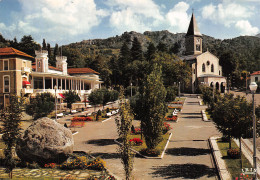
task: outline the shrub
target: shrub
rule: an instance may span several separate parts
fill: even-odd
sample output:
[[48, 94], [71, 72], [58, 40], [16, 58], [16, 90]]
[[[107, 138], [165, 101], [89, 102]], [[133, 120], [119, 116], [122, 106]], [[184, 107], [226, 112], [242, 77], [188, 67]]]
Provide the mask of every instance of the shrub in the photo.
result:
[[146, 156], [156, 157], [160, 155], [160, 151], [156, 149], [150, 149], [147, 148], [143, 149], [139, 152], [142, 154]]
[[167, 133], [170, 129], [172, 129], [170, 125], [171, 124], [169, 124], [165, 122], [164, 123], [163, 130], [163, 134]]
[[101, 116], [102, 114], [101, 110], [98, 110], [97, 112], [97, 116]]
[[56, 167], [58, 165], [55, 163], [47, 163], [49, 164], [45, 164], [44, 167], [47, 168], [52, 168], [52, 169]]
[[65, 170], [80, 169], [85, 169], [87, 168], [88, 160], [86, 156], [78, 156], [80, 157], [76, 157], [75, 159], [68, 160], [62, 164], [61, 164], [60, 168]]
[[133, 134], [137, 134], [135, 135], [140, 134], [141, 134], [141, 129], [139, 128], [134, 128], [134, 132], [132, 129], [131, 132]]
[[228, 149], [227, 152], [227, 154], [230, 158], [235, 159], [239, 158], [240, 156], [240, 150], [238, 149]]
[[93, 170], [100, 170], [100, 171], [105, 169], [106, 165], [106, 162], [102, 159], [98, 157], [99, 158], [97, 158], [94, 160], [87, 163], [87, 168]]
[[133, 145], [137, 146], [142, 145], [143, 141], [139, 138], [134, 138], [129, 140]]
[[165, 117], [166, 121], [177, 121], [178, 116], [167, 116], [169, 117]]

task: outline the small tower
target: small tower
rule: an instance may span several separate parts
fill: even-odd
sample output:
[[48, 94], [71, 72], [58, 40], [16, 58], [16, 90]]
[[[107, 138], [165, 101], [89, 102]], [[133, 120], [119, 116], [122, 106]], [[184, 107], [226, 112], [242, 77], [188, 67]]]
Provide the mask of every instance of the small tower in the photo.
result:
[[36, 56], [35, 60], [36, 58], [36, 72], [48, 72], [48, 51], [44, 50], [39, 50], [41, 51], [35, 51]]
[[63, 75], [67, 75], [67, 57], [65, 56], [56, 56], [56, 68], [60, 69], [61, 70], [62, 70]]
[[186, 35], [185, 38], [186, 55], [192, 55], [201, 54], [202, 52], [202, 35], [199, 30], [194, 14], [192, 12], [192, 15], [188, 30]]

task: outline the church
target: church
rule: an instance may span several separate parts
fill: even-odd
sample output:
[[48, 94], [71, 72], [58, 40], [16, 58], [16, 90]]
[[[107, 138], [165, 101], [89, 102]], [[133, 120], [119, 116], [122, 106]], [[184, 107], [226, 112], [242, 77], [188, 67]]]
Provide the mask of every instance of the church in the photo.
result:
[[222, 68], [219, 64], [219, 59], [214, 55], [207, 50], [206, 52], [202, 52], [202, 43], [203, 39], [198, 27], [194, 14], [192, 12], [192, 15], [186, 36], [185, 37], [185, 42], [186, 52], [185, 56], [182, 56], [181, 59], [189, 64], [192, 70], [192, 74], [191, 81], [189, 86], [184, 89], [189, 92], [195, 93], [199, 85], [203, 84], [209, 86], [213, 87], [217, 90], [218, 90], [222, 93], [224, 93], [226, 88], [226, 78], [222, 76]]

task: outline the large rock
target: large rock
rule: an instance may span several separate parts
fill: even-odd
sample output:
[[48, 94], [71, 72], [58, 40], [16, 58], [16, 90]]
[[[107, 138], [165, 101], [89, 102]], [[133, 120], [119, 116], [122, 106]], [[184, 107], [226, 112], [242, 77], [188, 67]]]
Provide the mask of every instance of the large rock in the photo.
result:
[[54, 162], [56, 163], [60, 163], [66, 160], [69, 154], [73, 153], [73, 146], [74, 144], [72, 132], [67, 128], [60, 124], [55, 121], [46, 117], [38, 120], [32, 123], [25, 131], [18, 140], [16, 150], [17, 154], [21, 160], [28, 162], [36, 162], [40, 164], [50, 163]]

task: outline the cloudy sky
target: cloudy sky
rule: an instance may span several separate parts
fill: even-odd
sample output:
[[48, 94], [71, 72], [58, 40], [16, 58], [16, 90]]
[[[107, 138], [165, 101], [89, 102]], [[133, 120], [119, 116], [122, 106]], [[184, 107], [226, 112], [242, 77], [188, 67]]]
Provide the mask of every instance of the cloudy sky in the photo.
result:
[[260, 0], [0, 0], [0, 32], [5, 38], [10, 39], [17, 37], [18, 41], [24, 35], [31, 35], [36, 41], [41, 43], [43, 38], [53, 46], [56, 42], [60, 45], [83, 40], [97, 38], [107, 38], [112, 36], [119, 35], [126, 31], [135, 31], [143, 33], [145, 31], [167, 30], [174, 33], [186, 32], [193, 8], [201, 33], [221, 39], [236, 37], [242, 35], [255, 35], [260, 33], [260, 25], [259, 21], [260, 15]]

